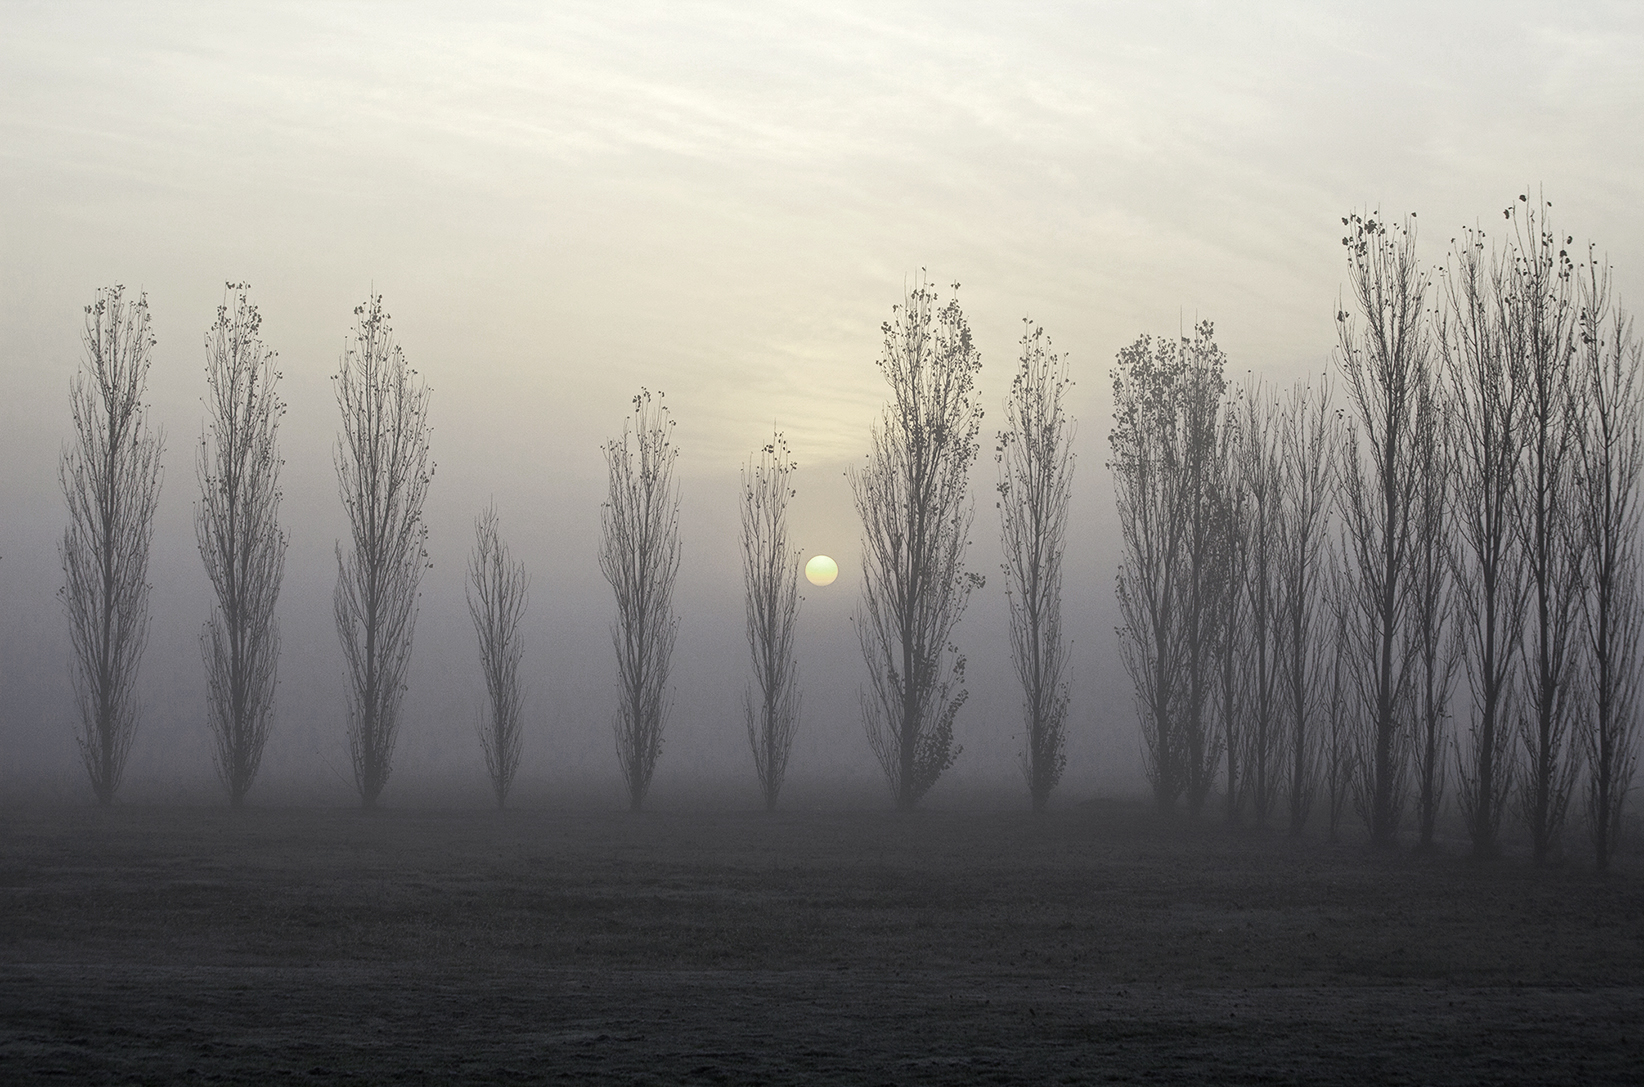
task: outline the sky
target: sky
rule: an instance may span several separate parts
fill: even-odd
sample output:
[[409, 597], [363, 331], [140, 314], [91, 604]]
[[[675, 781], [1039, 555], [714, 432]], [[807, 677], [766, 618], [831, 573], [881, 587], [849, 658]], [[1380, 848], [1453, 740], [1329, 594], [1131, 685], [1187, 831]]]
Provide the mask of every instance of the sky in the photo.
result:
[[[1340, 218], [1358, 208], [1417, 215], [1423, 257], [1436, 270], [1460, 226], [1492, 226], [1521, 191], [1544, 192], [1558, 228], [1608, 255], [1624, 303], [1644, 284], [1643, 11], [1631, 4], [617, 4], [541, 5], [0, 3], [0, 787], [90, 797], [74, 744], [57, 544], [66, 516], [57, 477], [84, 306], [108, 283], [147, 294], [154, 319], [151, 411], [167, 435], [141, 727], [127, 776], [127, 796], [215, 798], [197, 634], [210, 604], [192, 530], [206, 331], [228, 281], [248, 282], [283, 370], [287, 559], [279, 713], [259, 787], [269, 797], [348, 799], [342, 668], [329, 604], [343, 524], [331, 454], [339, 422], [331, 385], [356, 304], [380, 292], [406, 355], [431, 386], [436, 476], [429, 498], [430, 552], [401, 747], [385, 802], [425, 795], [486, 799], [476, 720], [481, 688], [461, 585], [475, 514], [491, 499], [533, 579], [526, 659], [532, 719], [519, 788], [537, 802], [622, 797], [609, 723], [614, 697], [610, 596], [596, 569], [603, 454], [639, 387], [663, 391], [677, 424], [684, 503], [675, 708], [655, 785], [658, 797], [758, 800], [738, 707], [747, 672], [736, 549], [737, 468], [779, 427], [799, 459], [796, 542], [840, 559], [839, 581], [807, 592], [799, 639], [805, 714], [789, 775], [794, 799], [885, 798], [856, 710], [863, 668], [852, 629], [860, 532], [846, 480], [883, 405], [879, 327], [918, 276], [957, 289], [982, 351], [985, 426], [998, 424], [1025, 318], [1043, 326], [1073, 372], [1078, 459], [1066, 606], [1074, 643], [1073, 718], [1064, 801], [1143, 790], [1135, 712], [1116, 654], [1108, 374], [1115, 353], [1144, 332], [1168, 335], [1210, 318], [1235, 374], [1287, 384], [1331, 371], [1344, 269]], [[1023, 798], [1000, 578], [992, 576], [959, 629], [973, 695], [957, 726], [962, 753], [948, 790]], [[977, 511], [970, 566], [998, 571], [993, 462], [986, 453], [973, 472]]]

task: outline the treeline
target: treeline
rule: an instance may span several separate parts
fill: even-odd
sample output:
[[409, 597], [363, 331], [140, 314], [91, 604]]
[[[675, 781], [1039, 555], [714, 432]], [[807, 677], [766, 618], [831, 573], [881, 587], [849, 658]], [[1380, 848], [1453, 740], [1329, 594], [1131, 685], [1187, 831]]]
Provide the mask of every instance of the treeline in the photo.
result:
[[[959, 755], [952, 724], [965, 699], [965, 661], [952, 641], [971, 592], [984, 583], [963, 564], [975, 512], [969, 478], [980, 448], [979, 355], [959, 304], [920, 279], [883, 326], [882, 371], [892, 392], [864, 463], [849, 476], [863, 527], [864, 579], [856, 626], [869, 675], [861, 699], [865, 731], [898, 807], [913, 807]], [[141, 718], [135, 685], [148, 629], [148, 555], [161, 484], [164, 435], [151, 426], [144, 398], [153, 344], [147, 304], [112, 286], [86, 307], [82, 364], [71, 390], [73, 435], [59, 466], [70, 521], [60, 543], [82, 758], [99, 802], [113, 802]], [[424, 505], [436, 470], [430, 447], [429, 389], [396, 342], [380, 296], [361, 304], [333, 381], [341, 425], [332, 456], [350, 534], [336, 544], [335, 620], [347, 682], [346, 733], [360, 801], [374, 807], [391, 775], [427, 553]], [[276, 613], [288, 541], [280, 522], [280, 374], [245, 284], [230, 284], [206, 339], [207, 412], [196, 454], [196, 539], [215, 602], [199, 636], [208, 683], [206, 715], [217, 769], [233, 806], [241, 806], [253, 785], [273, 721], [280, 642]], [[1066, 656], [1060, 623], [1061, 569], [1072, 468], [1065, 367], [1040, 328], [1027, 324], [996, 450], [1012, 651], [1024, 692], [1023, 770], [1034, 806], [1043, 807], [1062, 772], [1067, 703]], [[631, 807], [641, 808], [662, 749], [670, 702], [670, 663], [679, 624], [672, 597], [682, 553], [673, 423], [661, 394], [641, 389], [619, 436], [603, 445], [609, 488], [601, 510], [600, 570], [613, 591], [617, 700], [611, 728]], [[746, 733], [766, 805], [775, 808], [800, 716], [796, 641], [800, 555], [789, 538], [788, 511], [797, 466], [780, 430], [742, 468], [741, 537], [751, 675], [744, 697]], [[487, 698], [479, 739], [499, 807], [505, 805], [521, 756], [525, 726], [522, 630], [531, 579], [504, 538], [496, 509], [480, 511], [467, 567], [467, 596]]]
[[1436, 275], [1418, 259], [1414, 216], [1398, 224], [1367, 213], [1343, 218], [1349, 289], [1339, 311], [1335, 374], [1279, 391], [1256, 379], [1232, 387], [1209, 321], [1174, 339], [1142, 338], [1120, 353], [1112, 375], [1116, 414], [1110, 447], [1125, 554], [1118, 579], [1122, 651], [1140, 712], [1149, 779], [1159, 805], [1201, 814], [1219, 787], [1224, 820], [1303, 829], [1320, 816], [1332, 840], [1351, 812], [1378, 845], [1393, 844], [1412, 823], [1418, 844], [1431, 847], [1440, 813], [1455, 804], [1478, 857], [1497, 853], [1504, 819], [1515, 818], [1528, 833], [1537, 863], [1558, 858], [1572, 814], [1585, 826], [1601, 871], [1615, 852], [1636, 758], [1640, 615], [1639, 493], [1644, 454], [1644, 391], [1637, 382], [1642, 355], [1627, 315], [1611, 296], [1609, 267], [1551, 227], [1550, 204], [1523, 196], [1504, 211], [1501, 237], [1463, 230]]

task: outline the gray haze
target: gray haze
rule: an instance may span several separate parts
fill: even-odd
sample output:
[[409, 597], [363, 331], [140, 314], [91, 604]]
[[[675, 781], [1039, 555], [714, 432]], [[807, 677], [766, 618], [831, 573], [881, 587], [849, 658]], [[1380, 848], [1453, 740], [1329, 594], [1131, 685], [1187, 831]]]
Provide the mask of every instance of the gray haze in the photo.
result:
[[[1633, 5], [984, 5], [613, 5], [495, 6], [468, 18], [405, 5], [0, 6], [0, 734], [0, 787], [91, 798], [75, 751], [56, 542], [66, 518], [56, 477], [83, 307], [105, 283], [147, 292], [154, 316], [153, 412], [169, 436], [153, 563], [153, 628], [142, 683], [146, 708], [122, 796], [215, 798], [197, 634], [210, 604], [191, 524], [206, 331], [227, 280], [248, 280], [283, 368], [287, 567], [277, 722], [253, 800], [352, 798], [331, 594], [343, 521], [330, 457], [338, 420], [330, 384], [355, 305], [381, 291], [406, 354], [434, 387], [431, 555], [390, 805], [432, 795], [487, 802], [476, 721], [482, 689], [461, 584], [475, 513], [494, 496], [507, 538], [533, 574], [526, 661], [529, 721], [517, 799], [622, 801], [612, 737], [611, 599], [596, 565], [603, 440], [617, 433], [636, 388], [664, 389], [678, 423], [685, 500], [676, 706], [655, 781], [657, 803], [714, 790], [726, 803], [758, 803], [738, 702], [748, 674], [736, 549], [736, 466], [780, 424], [800, 460], [795, 539], [840, 561], [839, 581], [805, 593], [800, 644], [804, 713], [784, 800], [889, 802], [857, 718], [861, 661], [848, 620], [857, 592], [858, 531], [844, 478], [883, 402], [878, 327], [920, 266], [960, 291], [983, 353], [987, 422], [997, 425], [1025, 313], [1072, 357], [1080, 432], [1067, 599], [1075, 687], [1062, 800], [1142, 789], [1134, 709], [1115, 656], [1107, 366], [1136, 335], [1211, 317], [1234, 366], [1286, 382], [1329, 367], [1342, 268], [1339, 218], [1354, 206], [1418, 212], [1431, 263], [1461, 223], [1491, 222], [1525, 185], [1544, 184], [1559, 227], [1608, 251], [1626, 300], [1644, 277], [1643, 19]], [[990, 439], [975, 475], [978, 508], [971, 567], [991, 576], [960, 630], [972, 696], [956, 728], [965, 753], [929, 802], [979, 789], [1025, 804], [998, 558]]]

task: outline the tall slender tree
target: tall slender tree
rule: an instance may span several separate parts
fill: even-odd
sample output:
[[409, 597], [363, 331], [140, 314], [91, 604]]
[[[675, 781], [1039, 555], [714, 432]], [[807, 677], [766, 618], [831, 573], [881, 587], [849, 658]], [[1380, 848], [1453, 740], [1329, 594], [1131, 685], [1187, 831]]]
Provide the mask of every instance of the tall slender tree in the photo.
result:
[[999, 504], [1013, 664], [1023, 690], [1024, 747], [1022, 762], [1034, 811], [1043, 810], [1065, 767], [1065, 723], [1068, 706], [1066, 645], [1061, 626], [1062, 570], [1074, 458], [1071, 446], [1077, 425], [1067, 415], [1063, 400], [1070, 382], [1063, 357], [1052, 352], [1042, 329], [1024, 320], [1020, 360], [1006, 403], [1006, 427], [998, 435]]
[[673, 423], [659, 390], [655, 397], [644, 388], [632, 400], [632, 412], [621, 437], [603, 446], [608, 472], [608, 496], [601, 512], [602, 537], [600, 567], [614, 594], [617, 611], [611, 634], [617, 657], [620, 697], [614, 724], [617, 751], [633, 812], [641, 809], [659, 758], [668, 708], [668, 676], [679, 623], [671, 600], [680, 563], [679, 493], [674, 474], [679, 449], [673, 443]]
[[1119, 628], [1121, 654], [1136, 689], [1149, 776], [1158, 805], [1169, 810], [1185, 792], [1191, 813], [1198, 814], [1216, 778], [1223, 732], [1215, 718], [1221, 628], [1230, 555], [1226, 542], [1229, 430], [1225, 426], [1225, 356], [1215, 342], [1213, 323], [1201, 320], [1189, 334], [1174, 339], [1144, 335], [1118, 354], [1112, 374], [1115, 408], [1110, 443], [1124, 553], [1116, 587], [1124, 623]]
[[1366, 732], [1360, 765], [1359, 804], [1374, 843], [1383, 847], [1396, 841], [1407, 783], [1408, 721], [1401, 718], [1413, 676], [1403, 628], [1409, 619], [1409, 558], [1416, 486], [1416, 405], [1430, 377], [1430, 334], [1425, 307], [1429, 283], [1417, 260], [1415, 218], [1391, 225], [1375, 213], [1353, 214], [1343, 219], [1353, 313], [1338, 305], [1339, 360], [1354, 421], [1344, 453], [1344, 514], [1350, 550], [1353, 604], [1350, 629], [1355, 640], [1356, 683], [1364, 703]]
[[1357, 720], [1362, 702], [1355, 689], [1353, 653], [1355, 649], [1350, 626], [1350, 587], [1342, 560], [1343, 549], [1333, 540], [1327, 551], [1325, 615], [1328, 623], [1328, 684], [1326, 726], [1321, 763], [1326, 808], [1328, 841], [1338, 841], [1341, 823], [1357, 772], [1357, 745], [1355, 739], [1360, 727]]
[[1581, 279], [1578, 384], [1588, 408], [1578, 461], [1579, 484], [1575, 512], [1588, 558], [1582, 629], [1586, 670], [1581, 733], [1588, 771], [1585, 794], [1586, 815], [1598, 869], [1606, 872], [1620, 839], [1624, 806], [1636, 774], [1641, 656], [1644, 647], [1644, 609], [1640, 581], [1644, 574], [1644, 554], [1640, 550], [1640, 512], [1644, 505], [1644, 386], [1639, 383], [1644, 354], [1626, 313], [1611, 301], [1609, 273], [1590, 253]]
[[1559, 853], [1563, 826], [1579, 767], [1580, 749], [1572, 734], [1573, 699], [1582, 575], [1582, 549], [1575, 516], [1576, 464], [1585, 398], [1577, 398], [1575, 362], [1576, 333], [1579, 315], [1569, 237], [1554, 235], [1549, 222], [1550, 204], [1543, 199], [1533, 206], [1525, 193], [1507, 211], [1516, 227], [1508, 290], [1509, 350], [1522, 355], [1520, 366], [1526, 379], [1522, 440], [1524, 481], [1518, 522], [1531, 596], [1525, 642], [1527, 712], [1519, 719], [1525, 766], [1518, 805], [1530, 833], [1535, 862], [1544, 864]]
[[741, 477], [741, 541], [745, 595], [745, 615], [754, 682], [744, 690], [745, 720], [749, 742], [767, 811], [775, 810], [800, 715], [796, 637], [800, 600], [798, 586], [801, 552], [790, 543], [788, 505], [794, 494], [792, 476], [798, 467], [780, 430], [743, 469]]
[[1300, 383], [1290, 393], [1279, 429], [1280, 466], [1279, 487], [1281, 497], [1277, 530], [1278, 612], [1283, 660], [1280, 673], [1288, 726], [1285, 732], [1287, 772], [1286, 791], [1290, 834], [1299, 835], [1305, 827], [1318, 786], [1321, 743], [1314, 725], [1324, 695], [1324, 677], [1329, 657], [1327, 643], [1319, 639], [1324, 590], [1325, 546], [1335, 499], [1337, 458], [1342, 438], [1328, 378], [1316, 388]]
[[523, 693], [519, 670], [524, 651], [520, 631], [528, 601], [529, 577], [522, 562], [514, 558], [500, 533], [500, 521], [492, 504], [475, 521], [476, 540], [468, 564], [467, 604], [477, 637], [480, 663], [486, 686], [486, 710], [479, 727], [481, 744], [499, 810], [504, 807], [521, 758], [523, 735]]
[[150, 425], [145, 398], [153, 339], [146, 295], [130, 302], [118, 285], [100, 290], [85, 311], [82, 363], [69, 389], [74, 438], [60, 456], [59, 477], [70, 519], [58, 548], [65, 581], [60, 593], [68, 620], [73, 653], [71, 671], [79, 715], [78, 748], [99, 803], [111, 805], [119, 787], [140, 716], [135, 684], [149, 629], [147, 572], [154, 517], [162, 480], [163, 433]]
[[428, 565], [423, 507], [435, 467], [430, 451], [429, 388], [408, 364], [396, 341], [379, 295], [354, 309], [355, 325], [334, 380], [342, 427], [333, 455], [340, 493], [349, 524], [349, 548], [337, 543], [338, 579], [334, 595], [334, 615], [350, 678], [348, 732], [356, 785], [365, 808], [374, 807], [390, 775], [412, 645], [421, 575]]
[[1455, 516], [1452, 506], [1454, 492], [1453, 411], [1440, 383], [1434, 380], [1420, 395], [1416, 409], [1417, 473], [1410, 556], [1411, 622], [1406, 629], [1407, 651], [1415, 662], [1415, 732], [1412, 745], [1419, 846], [1430, 849], [1447, 785], [1446, 767], [1451, 755], [1447, 724], [1450, 703], [1463, 646], [1454, 616]]
[[1457, 545], [1456, 580], [1457, 621], [1466, 647], [1464, 661], [1472, 698], [1471, 718], [1465, 739], [1458, 735], [1458, 795], [1475, 857], [1495, 856], [1503, 808], [1513, 783], [1512, 730], [1515, 685], [1527, 599], [1520, 537], [1516, 530], [1520, 506], [1520, 438], [1526, 391], [1521, 352], [1510, 350], [1504, 341], [1511, 331], [1504, 299], [1506, 284], [1503, 259], [1486, 256], [1483, 232], [1467, 229], [1455, 244], [1447, 271], [1440, 339], [1454, 410], [1454, 504]]
[[[863, 523], [864, 587], [855, 622], [870, 681], [860, 697], [866, 732], [900, 810], [911, 810], [960, 754], [953, 737], [953, 723], [968, 694], [963, 685], [965, 660], [951, 641], [971, 591], [983, 584], [982, 576], [964, 570], [963, 558], [975, 512], [967, 481], [978, 450], [981, 412], [975, 385], [981, 359], [956, 297], [942, 303], [934, 289], [921, 279], [882, 326], [884, 345], [878, 364], [891, 389], [892, 399], [874, 432], [866, 465], [850, 474], [854, 503]], [[944, 651], [953, 663], [943, 669]]]
[[216, 601], [201, 635], [216, 766], [235, 808], [241, 807], [257, 773], [271, 725], [280, 642], [275, 608], [283, 576], [287, 537], [278, 522], [281, 495], [278, 426], [286, 407], [277, 394], [276, 356], [260, 340], [261, 317], [244, 284], [228, 284], [214, 324], [206, 335], [207, 419], [196, 462], [201, 497], [195, 511], [196, 540]]
[[1124, 553], [1115, 584], [1123, 623], [1118, 629], [1121, 658], [1132, 680], [1142, 727], [1147, 774], [1158, 806], [1169, 810], [1186, 786], [1180, 773], [1179, 738], [1175, 717], [1180, 704], [1180, 648], [1177, 580], [1186, 531], [1178, 497], [1179, 453], [1177, 396], [1180, 362], [1172, 344], [1144, 335], [1119, 353], [1112, 371], [1114, 425], [1109, 437], [1112, 457], [1108, 464], [1113, 476]]
[[1243, 735], [1244, 788], [1256, 825], [1265, 827], [1276, 806], [1284, 778], [1282, 669], [1283, 665], [1281, 527], [1284, 498], [1280, 408], [1272, 394], [1258, 381], [1244, 391], [1240, 474], [1246, 506], [1244, 580], [1248, 621], [1242, 651], [1248, 687]]
[[1174, 582], [1181, 594], [1179, 630], [1183, 641], [1181, 659], [1185, 670], [1184, 701], [1178, 720], [1181, 730], [1180, 771], [1190, 814], [1197, 818], [1212, 787], [1221, 758], [1221, 730], [1214, 727], [1214, 706], [1222, 598], [1229, 568], [1224, 529], [1227, 477], [1227, 447], [1223, 430], [1226, 357], [1214, 340], [1211, 321], [1196, 324], [1193, 336], [1180, 340], [1183, 382], [1179, 386], [1181, 453], [1176, 491], [1184, 524], [1183, 574]]
[[1222, 734], [1221, 746], [1225, 759], [1224, 792], [1225, 822], [1236, 826], [1241, 820], [1241, 771], [1248, 682], [1244, 657], [1248, 635], [1246, 578], [1249, 546], [1249, 505], [1243, 478], [1244, 436], [1238, 411], [1242, 401], [1234, 401], [1225, 406], [1223, 421], [1225, 475], [1220, 520], [1220, 546], [1224, 575], [1220, 592], [1218, 653], [1220, 670], [1218, 700]]

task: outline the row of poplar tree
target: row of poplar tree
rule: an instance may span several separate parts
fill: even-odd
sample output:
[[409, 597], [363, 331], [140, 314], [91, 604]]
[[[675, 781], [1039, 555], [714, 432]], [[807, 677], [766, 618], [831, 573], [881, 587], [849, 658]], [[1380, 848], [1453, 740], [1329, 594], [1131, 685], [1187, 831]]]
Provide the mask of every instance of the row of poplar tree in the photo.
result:
[[1257, 381], [1232, 389], [1209, 322], [1176, 339], [1141, 339], [1119, 355], [1113, 374], [1116, 417], [1110, 446], [1125, 553], [1118, 581], [1122, 648], [1141, 716], [1150, 778], [1158, 803], [1199, 813], [1219, 795], [1227, 821], [1283, 822], [1300, 834], [1320, 799], [1332, 839], [1348, 809], [1363, 819], [1373, 843], [1392, 844], [1412, 818], [1420, 845], [1431, 846], [1442, 810], [1455, 802], [1476, 856], [1498, 853], [1504, 818], [1522, 822], [1538, 863], [1558, 858], [1574, 804], [1603, 870], [1616, 849], [1636, 760], [1640, 638], [1639, 491], [1644, 459], [1644, 389], [1639, 385], [1640, 345], [1611, 291], [1608, 266], [1551, 228], [1548, 203], [1523, 195], [1504, 211], [1501, 236], [1462, 230], [1436, 275], [1417, 258], [1415, 217], [1393, 224], [1372, 213], [1344, 218], [1349, 290], [1338, 310], [1337, 377], [1279, 392]]
[[[921, 278], [886, 322], [879, 366], [892, 390], [865, 463], [849, 475], [863, 527], [864, 579], [856, 625], [869, 676], [862, 698], [865, 731], [899, 808], [913, 807], [958, 756], [952, 724], [965, 699], [965, 662], [951, 640], [971, 591], [984, 583], [963, 566], [975, 511], [968, 477], [979, 452], [978, 352], [956, 297], [945, 301]], [[136, 679], [149, 625], [147, 563], [161, 481], [162, 435], [150, 424], [144, 399], [153, 343], [147, 304], [112, 286], [86, 307], [82, 365], [70, 388], [74, 433], [59, 466], [70, 519], [60, 544], [83, 762], [99, 801], [112, 803], [139, 721]], [[357, 790], [365, 806], [375, 805], [391, 773], [427, 551], [423, 509], [435, 468], [429, 446], [429, 389], [395, 341], [380, 296], [361, 304], [333, 382], [341, 421], [333, 459], [350, 535], [336, 546], [335, 618], [348, 683], [347, 732]], [[245, 284], [230, 284], [206, 339], [207, 413], [196, 455], [195, 535], [215, 602], [200, 634], [215, 764], [236, 808], [253, 785], [274, 715], [279, 639], [276, 611], [288, 539], [280, 524], [279, 373]], [[1067, 690], [1060, 620], [1061, 568], [1072, 467], [1065, 369], [1042, 330], [1028, 323], [995, 454], [1013, 653], [1024, 691], [1023, 767], [1034, 805], [1042, 808], [1062, 772]], [[672, 596], [681, 556], [674, 425], [660, 395], [641, 390], [619, 437], [603, 445], [609, 480], [598, 560], [617, 605], [611, 631], [617, 666], [616, 747], [631, 805], [642, 806], [660, 753], [670, 700], [669, 667], [679, 622]], [[744, 700], [747, 734], [767, 807], [775, 807], [800, 715], [796, 642], [800, 553], [789, 540], [788, 513], [797, 466], [780, 431], [744, 465], [741, 480], [741, 542], [752, 675]], [[502, 538], [496, 510], [479, 515], [467, 569], [467, 596], [488, 696], [479, 735], [499, 806], [506, 803], [523, 741], [522, 626], [530, 577]]]

